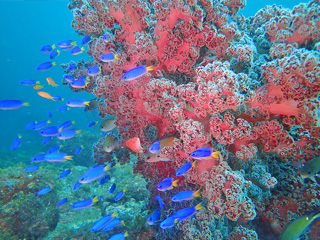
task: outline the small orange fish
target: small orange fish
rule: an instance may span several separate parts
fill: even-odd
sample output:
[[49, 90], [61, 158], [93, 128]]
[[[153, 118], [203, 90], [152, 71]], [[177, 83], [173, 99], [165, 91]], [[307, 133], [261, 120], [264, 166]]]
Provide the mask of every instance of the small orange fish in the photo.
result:
[[128, 147], [133, 151], [136, 152], [144, 153], [143, 152], [141, 149], [140, 139], [137, 137], [127, 140], [126, 145]]
[[51, 77], [50, 77], [46, 78], [46, 79], [49, 85], [54, 86], [52, 87], [57, 87], [58, 86]]
[[41, 85], [37, 85], [33, 87], [33, 89], [38, 90], [38, 89], [42, 89], [44, 87]]
[[44, 98], [50, 99], [54, 101], [55, 101], [54, 98], [55, 97], [53, 97], [49, 94], [45, 92], [37, 92], [38, 95]]

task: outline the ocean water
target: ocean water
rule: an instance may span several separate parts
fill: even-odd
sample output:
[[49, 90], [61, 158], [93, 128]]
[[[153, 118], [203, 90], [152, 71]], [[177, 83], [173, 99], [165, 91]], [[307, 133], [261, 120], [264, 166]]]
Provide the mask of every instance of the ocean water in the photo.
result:
[[[83, 108], [72, 108], [65, 112], [58, 112], [56, 108], [65, 105], [65, 101], [52, 101], [38, 96], [36, 90], [29, 86], [23, 86], [18, 82], [24, 79], [34, 79], [41, 82], [44, 88], [39, 90], [68, 99], [83, 99], [90, 100], [96, 97], [91, 93], [83, 92], [75, 93], [66, 85], [62, 85], [63, 70], [59, 65], [71, 62], [94, 60], [85, 52], [74, 57], [67, 51], [63, 51], [54, 61], [57, 65], [47, 71], [40, 72], [36, 70], [37, 65], [48, 60], [48, 55], [41, 52], [39, 47], [49, 44], [55, 44], [60, 40], [73, 40], [79, 44], [83, 38], [70, 26], [74, 16], [67, 6], [71, 1], [9, 1], [0, 1], [0, 33], [0, 59], [1, 77], [0, 100], [15, 99], [30, 103], [30, 106], [14, 110], [0, 110], [0, 191], [1, 212], [4, 216], [0, 223], [0, 239], [107, 239], [114, 234], [127, 231], [129, 236], [125, 239], [279, 239], [280, 234], [287, 225], [302, 216], [310, 216], [308, 212], [319, 211], [319, 186], [309, 179], [302, 179], [298, 173], [301, 166], [319, 155], [319, 145], [309, 151], [302, 151], [292, 158], [281, 161], [275, 152], [266, 152], [261, 145], [256, 158], [262, 164], [242, 163], [231, 153], [227, 162], [231, 167], [234, 174], [241, 174], [246, 181], [253, 181], [253, 175], [260, 172], [252, 168], [261, 168], [261, 179], [267, 176], [274, 176], [278, 182], [274, 190], [268, 189], [259, 182], [255, 189], [243, 186], [244, 197], [252, 199], [246, 203], [255, 205], [257, 216], [253, 219], [240, 218], [234, 221], [224, 215], [220, 218], [211, 215], [212, 209], [207, 206], [208, 199], [204, 193], [204, 187], [191, 181], [181, 180], [180, 191], [201, 189], [200, 200], [173, 206], [170, 202], [172, 194], [157, 192], [156, 185], [160, 182], [159, 173], [162, 177], [173, 177], [173, 169], [182, 164], [164, 166], [167, 162], [152, 163], [151, 168], [168, 170], [160, 174], [160, 170], [151, 174], [140, 169], [151, 169], [144, 166], [150, 143], [142, 142], [142, 154], [128, 149], [126, 144], [127, 136], [134, 137], [122, 130], [112, 130], [117, 139], [115, 151], [106, 154], [102, 149], [104, 139], [99, 128], [103, 120], [98, 115], [98, 109], [91, 113], [84, 112]], [[34, 131], [26, 129], [28, 122], [50, 120], [52, 125], [58, 125], [67, 120], [75, 121], [74, 129], [83, 131], [73, 139], [62, 141], [54, 139], [47, 144], [42, 143], [44, 138]], [[106, 164], [111, 161], [115, 163], [110, 173], [111, 178], [104, 186], [97, 183], [87, 184], [74, 192], [72, 188], [82, 174], [96, 164]], [[22, 169], [33, 164], [29, 161], [35, 155], [46, 152], [51, 146], [63, 144], [61, 151], [73, 156], [74, 160], [55, 164], [44, 162], [38, 164], [42, 169], [28, 174]], [[198, 204], [201, 200], [204, 207], [198, 215], [169, 229], [161, 229], [159, 223], [175, 211]], [[238, 12], [248, 18], [265, 6], [275, 4], [291, 9], [297, 5], [308, 1], [286, 0], [247, 0], [246, 7]], [[106, 215], [117, 212], [126, 225], [118, 227], [110, 232], [91, 233], [90, 229], [97, 220]], [[163, 199], [166, 206], [156, 224], [150, 227], [145, 220], [158, 205], [154, 197], [158, 193]], [[302, 239], [320, 239], [318, 229], [320, 221], [315, 220], [310, 228], [305, 221], [299, 225], [306, 229]], [[71, 207], [74, 202], [90, 198], [99, 195], [103, 200], [84, 210], [76, 210]], [[288, 192], [292, 183], [297, 202], [291, 202], [278, 192]], [[21, 135], [21, 146], [16, 150], [10, 152], [10, 147], [17, 135]], [[37, 191], [46, 186], [50, 186], [51, 190], [48, 195], [36, 196]], [[58, 179], [60, 172], [73, 168], [72, 173], [66, 179]], [[118, 202], [113, 201], [115, 194], [122, 190], [127, 190], [122, 200]], [[306, 143], [294, 139], [298, 144], [316, 144], [319, 140], [316, 135]], [[55, 88], [47, 84], [46, 77], [51, 77], [59, 86]], [[68, 203], [58, 208], [56, 204], [66, 196]], [[149, 135], [156, 135], [152, 142], [162, 137], [159, 129]], [[224, 148], [216, 142], [213, 147], [220, 148], [224, 155], [230, 149]], [[78, 156], [73, 153], [78, 146], [84, 146], [82, 151]], [[113, 183], [117, 184], [116, 192], [110, 194], [109, 189]], [[112, 49], [126, 49], [119, 43], [115, 43]], [[99, 121], [95, 127], [88, 128], [88, 122]], [[293, 130], [285, 125], [284, 130], [290, 133], [293, 138]], [[295, 178], [285, 183], [280, 183], [293, 174]], [[318, 51], [309, 46], [304, 47], [309, 51]], [[201, 219], [208, 224], [204, 226], [196, 219]], [[134, 136], [147, 139], [145, 131], [141, 131], [146, 136]], [[48, 118], [48, 110], [53, 114], [52, 118]], [[279, 206], [279, 215], [274, 209]], [[298, 239], [293, 237], [281, 239]], [[187, 159], [186, 155], [180, 159]], [[275, 214], [271, 218], [268, 214]], [[276, 116], [272, 119], [281, 118]]]

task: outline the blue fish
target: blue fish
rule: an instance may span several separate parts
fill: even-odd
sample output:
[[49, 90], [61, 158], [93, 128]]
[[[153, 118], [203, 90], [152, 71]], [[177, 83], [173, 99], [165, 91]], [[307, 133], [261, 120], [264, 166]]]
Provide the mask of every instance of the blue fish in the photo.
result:
[[97, 121], [93, 121], [89, 123], [88, 126], [89, 127], [91, 127], [97, 124], [99, 122]]
[[147, 223], [150, 225], [154, 225], [159, 219], [161, 215], [161, 209], [159, 208], [155, 210], [148, 216], [147, 221]]
[[45, 144], [49, 142], [52, 138], [51, 136], [47, 136], [43, 141], [42, 143]]
[[68, 160], [72, 160], [72, 156], [67, 155], [66, 153], [54, 152], [55, 153], [50, 153], [45, 155], [45, 160], [51, 162], [63, 162]]
[[123, 75], [122, 79], [126, 81], [130, 81], [135, 79], [143, 75], [149, 71], [153, 70], [153, 67], [151, 66], [147, 67], [143, 65], [141, 66], [140, 66], [133, 68], [129, 70]]
[[102, 230], [105, 231], [107, 231], [113, 228], [114, 227], [122, 225], [125, 226], [124, 221], [119, 219], [120, 218], [114, 218], [114, 219], [105, 225]]
[[84, 47], [79, 48], [81, 47], [78, 46], [76, 46], [72, 48], [70, 52], [71, 55], [76, 55], [80, 54], [85, 50]]
[[41, 136], [46, 136], [44, 137], [51, 136], [55, 136], [59, 131], [57, 127], [55, 126], [51, 126], [47, 127], [43, 129], [38, 132]]
[[69, 169], [68, 169], [63, 172], [59, 175], [59, 179], [65, 178], [66, 177], [72, 172], [73, 168]]
[[149, 150], [150, 153], [155, 154], [159, 154], [160, 152], [160, 141], [157, 141], [155, 142], [150, 146], [148, 150]]
[[196, 163], [195, 160], [193, 163], [189, 162], [186, 163], [176, 171], [176, 176], [181, 176], [187, 172], [187, 171], [193, 167], [195, 167]]
[[116, 184], [115, 183], [110, 187], [109, 192], [109, 193], [113, 193], [116, 188]]
[[206, 160], [212, 158], [212, 157], [217, 158], [218, 158], [219, 152], [213, 152], [211, 148], [207, 147], [203, 147], [193, 151], [190, 155], [191, 157], [200, 160]]
[[77, 69], [77, 68], [76, 64], [72, 63], [68, 66], [68, 70], [71, 71], [73, 71]]
[[74, 46], [77, 44], [74, 42], [71, 41], [73, 40], [62, 40], [58, 42], [57, 45], [58, 46], [63, 49], [69, 48]]
[[99, 201], [99, 197], [98, 196], [94, 197], [92, 200], [92, 198], [81, 201], [78, 202], [73, 204], [72, 208], [77, 209], [82, 209], [87, 208], [91, 206], [95, 203]]
[[97, 65], [93, 65], [95, 66], [91, 66], [87, 71], [87, 73], [89, 76], [93, 76], [97, 74], [101, 71], [99, 66]]
[[100, 56], [100, 60], [104, 62], [108, 62], [113, 61], [118, 59], [118, 55], [117, 54], [109, 53], [105, 53]]
[[57, 205], [58, 207], [63, 205], [63, 204], [67, 202], [67, 198], [63, 198], [65, 199], [60, 200]]
[[54, 96], [52, 97], [54, 101], [64, 101], [64, 99], [59, 96]]
[[50, 123], [52, 122], [49, 120], [48, 121], [44, 121], [38, 122], [32, 127], [33, 128], [31, 129], [36, 131], [41, 129], [45, 127]]
[[91, 232], [96, 232], [100, 230], [107, 224], [112, 220], [119, 214], [115, 213], [111, 215], [106, 215], [106, 216], [100, 219], [95, 223], [91, 229]]
[[107, 240], [123, 240], [128, 236], [128, 232], [127, 231], [125, 232], [119, 233], [114, 235]]
[[166, 178], [160, 182], [157, 186], [157, 189], [160, 191], [164, 191], [174, 189], [172, 188], [177, 186], [177, 184], [178, 180], [173, 181], [173, 179], [171, 178]]
[[41, 154], [34, 156], [31, 160], [31, 162], [35, 163], [45, 161], [45, 158], [46, 154]]
[[164, 205], [164, 204], [160, 196], [156, 196], [156, 198], [159, 204], [160, 209], [162, 210]]
[[100, 179], [99, 184], [102, 185], [108, 180], [110, 180], [110, 176], [109, 175], [105, 175], [104, 177]]
[[48, 70], [57, 64], [54, 62], [45, 62], [40, 64], [39, 64], [36, 69], [36, 70], [40, 71], [44, 71]]
[[186, 208], [179, 210], [171, 215], [174, 218], [180, 220], [178, 221], [183, 221], [188, 218], [193, 216], [196, 212], [197, 211], [201, 209], [202, 207], [201, 203], [199, 203], [199, 204], [193, 207]]
[[62, 112], [67, 111], [69, 108], [66, 106], [62, 106], [58, 108], [57, 111]]
[[20, 84], [27, 86], [33, 86], [37, 84], [40, 84], [40, 81], [38, 81], [31, 79], [27, 79], [20, 81]]
[[58, 139], [63, 140], [69, 139], [73, 138], [73, 137], [77, 135], [75, 134], [80, 134], [81, 132], [81, 130], [69, 129], [63, 129], [63, 131], [60, 127], [59, 131], [61, 131], [56, 135]]
[[172, 228], [174, 225], [178, 220], [171, 216], [170, 216], [160, 223], [160, 227], [163, 229]]
[[74, 77], [70, 75], [64, 75], [63, 78], [65, 81], [70, 82], [75, 81]]
[[32, 127], [37, 123], [34, 121], [32, 122], [30, 122], [26, 127], [26, 129], [32, 129]]
[[126, 191], [126, 189], [123, 190], [117, 193], [114, 199], [115, 202], [118, 202], [120, 199], [121, 201], [121, 199]]
[[82, 184], [78, 182], [76, 182], [73, 187], [73, 191], [77, 190], [78, 189], [79, 189]]
[[49, 58], [52, 59], [53, 59], [60, 55], [60, 51], [55, 49], [51, 51], [49, 55]]
[[5, 110], [11, 110], [20, 108], [24, 106], [29, 106], [31, 105], [27, 102], [24, 103], [19, 100], [1, 100], [0, 103], [0, 109]]
[[106, 174], [106, 171], [108, 171], [111, 169], [111, 165], [109, 163], [107, 166], [103, 165], [99, 165], [90, 169], [83, 174], [79, 179], [78, 181], [81, 183], [89, 183], [97, 179], [98, 179]]
[[28, 167], [27, 167], [23, 170], [26, 172], [32, 172], [37, 170], [41, 168], [42, 167], [36, 166], [30, 166]]
[[102, 38], [104, 40], [102, 41], [108, 42], [110, 39], [108, 35], [106, 34], [104, 34]]
[[40, 190], [36, 193], [37, 196], [46, 194], [47, 193], [51, 191], [51, 189], [49, 185], [48, 187], [46, 187]]
[[21, 142], [20, 141], [21, 137], [19, 134], [15, 139], [10, 148], [11, 151], [15, 150], [20, 146]]
[[79, 79], [71, 81], [69, 85], [74, 88], [85, 88], [90, 82], [90, 77], [88, 76], [82, 75]]
[[48, 152], [48, 154], [53, 153], [59, 150], [62, 146], [63, 145], [57, 145], [52, 147], [48, 150], [47, 154]]
[[44, 53], [48, 53], [52, 51], [54, 48], [55, 50], [55, 45], [54, 44], [52, 45], [45, 45], [40, 48], [40, 51]]
[[52, 117], [52, 114], [49, 110], [48, 113], [48, 117], [52, 118], [50, 117]]
[[195, 198], [195, 197], [199, 197], [200, 196], [199, 193], [200, 190], [196, 191], [182, 191], [176, 194], [171, 198], [172, 202], [180, 202], [188, 200], [191, 200]]
[[83, 146], [84, 145], [80, 146], [76, 149], [74, 154], [77, 155], [80, 153], [83, 147]]
[[83, 45], [87, 45], [88, 43], [92, 38], [92, 36], [88, 35], [86, 35], [86, 37], [85, 35], [81, 41], [82, 46]]
[[64, 122], [58, 126], [58, 129], [61, 131], [68, 128], [74, 124], [75, 124], [75, 121], [66, 121]]

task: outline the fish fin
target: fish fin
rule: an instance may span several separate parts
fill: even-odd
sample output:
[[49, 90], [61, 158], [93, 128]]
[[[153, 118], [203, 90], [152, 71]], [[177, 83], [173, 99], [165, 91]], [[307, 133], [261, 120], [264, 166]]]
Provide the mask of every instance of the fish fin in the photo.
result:
[[317, 183], [317, 180], [316, 182], [315, 176], [310, 176], [309, 179], [311, 179], [313, 181]]
[[54, 43], [51, 47], [53, 48], [51, 49], [55, 49], [56, 47]]
[[220, 153], [221, 152], [213, 152], [211, 156], [215, 158], [218, 158]]
[[200, 189], [198, 190], [193, 193], [193, 196], [196, 197], [200, 197], [199, 191], [200, 191]]
[[124, 189], [123, 192], [124, 193], [128, 190]]
[[119, 59], [119, 55], [117, 54], [115, 54], [114, 57], [115, 60]]
[[58, 52], [57, 56], [61, 55], [60, 54], [60, 50], [57, 50], [57, 54]]
[[73, 168], [69, 169], [72, 171], [75, 169]]
[[195, 167], [196, 166], [196, 162], [195, 160], [192, 164], [192, 167]]
[[83, 103], [87, 106], [89, 106], [90, 102], [91, 101], [86, 101]]
[[42, 166], [40, 166], [39, 169], [42, 169]]
[[147, 72], [150, 71], [154, 70], [153, 69], [153, 66], [148, 66], [147, 68]]
[[23, 106], [30, 106], [30, 103], [29, 102], [25, 102], [24, 104], [23, 102]]
[[57, 64], [54, 62], [52, 62], [52, 66], [55, 66]]
[[121, 225], [125, 226], [125, 224], [123, 220], [121, 220]]
[[18, 133], [18, 138], [21, 139], [23, 137], [19, 134]]
[[59, 145], [59, 149], [63, 147], [63, 145]]
[[111, 216], [114, 218], [118, 216], [118, 213], [113, 213]]
[[177, 187], [178, 185], [177, 184], [179, 180], [174, 180], [176, 181], [173, 181], [172, 185], [173, 187]]
[[36, 81], [36, 85], [39, 85], [40, 83], [40, 81]]
[[129, 235], [127, 231], [124, 233], [124, 237], [128, 237]]
[[77, 133], [75, 134], [80, 134], [81, 132], [81, 130], [79, 130], [75, 132]]
[[49, 120], [46, 122], [49, 124], [52, 122]]
[[176, 224], [178, 221], [178, 219], [175, 219], [174, 223]]
[[93, 199], [93, 202], [98, 202], [99, 201], [99, 197], [97, 196], [96, 195]]
[[72, 158], [73, 156], [68, 155], [64, 157], [66, 158], [64, 159], [69, 160], [74, 160]]
[[194, 209], [199, 210], [203, 208], [202, 203], [200, 203], [194, 207], [196, 208]]
[[64, 127], [59, 128], [58, 132], [59, 131], [60, 133], [63, 129], [63, 128]]

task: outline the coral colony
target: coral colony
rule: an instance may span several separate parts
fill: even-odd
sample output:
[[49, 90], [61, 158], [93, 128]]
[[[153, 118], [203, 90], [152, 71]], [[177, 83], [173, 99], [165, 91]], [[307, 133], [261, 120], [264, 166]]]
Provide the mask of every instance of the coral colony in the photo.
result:
[[[77, 89], [70, 87], [73, 91], [86, 91], [92, 93], [101, 100], [99, 111], [101, 116], [113, 115], [123, 146], [129, 139], [140, 138], [142, 152], [131, 152], [139, 157], [133, 166], [135, 173], [139, 173], [148, 180], [150, 213], [158, 208], [157, 195], [164, 199], [163, 219], [183, 208], [195, 206], [201, 202], [204, 208], [196, 212], [195, 217], [176, 223], [172, 229], [161, 229], [159, 225], [151, 226], [158, 239], [206, 239], [239, 238], [257, 239], [259, 234], [266, 231], [277, 236], [294, 219], [313, 210], [319, 210], [318, 185], [310, 179], [301, 179], [298, 167], [319, 155], [320, 122], [319, 118], [320, 60], [320, 3], [316, 0], [296, 6], [292, 10], [272, 5], [261, 9], [253, 17], [247, 18], [237, 13], [247, 5], [245, 0], [198, 1], [192, 0], [149, 1], [137, 0], [104, 1], [94, 0], [72, 0], [68, 5], [74, 16], [72, 27], [82, 36], [92, 35], [87, 52], [94, 60], [67, 63], [62, 65], [66, 73], [76, 79], [83, 75], [90, 74], [90, 81], [85, 88]], [[172, 202], [170, 197], [181, 191], [196, 191], [200, 189], [200, 195], [195, 200], [181, 203]], [[189, 155], [201, 147], [209, 147], [215, 152], [220, 152], [218, 158], [194, 159]], [[174, 134], [175, 138], [155, 156], [147, 151], [151, 144]], [[94, 147], [94, 156], [97, 164], [107, 160], [102, 138]], [[165, 178], [179, 181], [173, 190], [160, 192], [156, 186]], [[195, 165], [182, 176], [177, 177], [176, 172], [183, 164], [196, 161]], [[137, 67], [136, 76], [128, 80], [124, 78], [125, 72]], [[111, 53], [108, 61], [102, 61], [100, 57], [107, 53]], [[121, 164], [129, 162], [129, 157], [118, 158]], [[77, 65], [76, 70], [69, 71], [69, 65]]]

